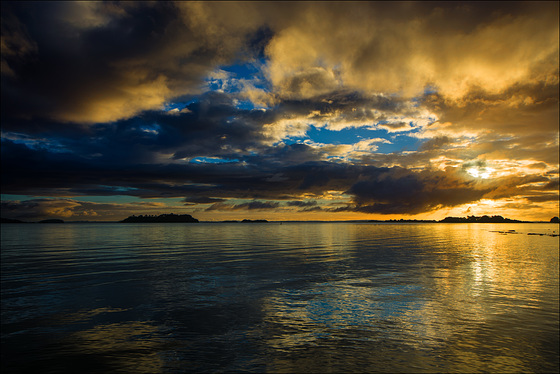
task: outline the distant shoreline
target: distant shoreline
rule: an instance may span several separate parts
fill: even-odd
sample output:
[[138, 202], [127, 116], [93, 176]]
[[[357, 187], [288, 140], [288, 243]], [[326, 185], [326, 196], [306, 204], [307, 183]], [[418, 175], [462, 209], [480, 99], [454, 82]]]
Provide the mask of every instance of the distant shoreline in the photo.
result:
[[[206, 224], [253, 224], [257, 223], [262, 224], [279, 224], [284, 223], [288, 224], [299, 223], [352, 223], [363, 224], [370, 223], [374, 224], [378, 223], [389, 224], [439, 224], [462, 223], [526, 223], [537, 224], [554, 223], [556, 222], [544, 221], [525, 221], [503, 222], [445, 222], [433, 220], [338, 220], [334, 221], [312, 220], [292, 220], [274, 221], [254, 220], [249, 222], [245, 222], [236, 220], [225, 220], [223, 221], [199, 221], [199, 223]], [[64, 224], [105, 224], [122, 223], [121, 221], [64, 221]], [[6, 221], [2, 218], [1, 224], [35, 224], [40, 222], [34, 222], [15, 220]], [[130, 222], [133, 223], [174, 223], [172, 222]]]

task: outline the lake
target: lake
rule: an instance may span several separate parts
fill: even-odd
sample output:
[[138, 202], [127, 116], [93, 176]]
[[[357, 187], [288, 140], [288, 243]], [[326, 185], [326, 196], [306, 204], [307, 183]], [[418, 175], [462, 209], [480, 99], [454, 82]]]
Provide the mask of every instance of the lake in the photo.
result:
[[72, 373], [296, 372], [559, 372], [559, 247], [558, 224], [419, 224], [307, 223], [93, 224], [3, 224], [1, 228], [1, 372]]

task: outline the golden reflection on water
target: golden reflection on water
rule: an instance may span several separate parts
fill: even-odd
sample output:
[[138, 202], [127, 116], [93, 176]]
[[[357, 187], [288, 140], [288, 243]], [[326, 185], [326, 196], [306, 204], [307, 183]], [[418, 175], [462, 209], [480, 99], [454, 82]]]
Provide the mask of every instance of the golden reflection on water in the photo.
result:
[[[426, 225], [312, 224], [220, 225], [202, 224], [191, 226], [130, 226], [124, 238], [115, 226], [108, 242], [88, 248], [87, 226], [63, 226], [58, 236], [48, 232], [41, 234], [54, 243], [40, 253], [27, 269], [55, 269], [47, 280], [42, 273], [32, 274], [29, 290], [22, 290], [17, 276], [12, 281], [12, 319], [18, 321], [19, 302], [41, 307], [23, 328], [12, 322], [10, 340], [17, 342], [21, 329], [41, 324], [43, 331], [57, 331], [55, 344], [40, 342], [38, 366], [47, 354], [43, 348], [56, 347], [56, 357], [47, 362], [67, 365], [59, 372], [77, 372], [74, 368], [89, 368], [89, 372], [119, 372], [152, 373], [190, 370], [300, 372], [544, 372], [557, 369], [558, 297], [558, 238], [526, 235], [545, 226], [476, 224]], [[18, 258], [17, 269], [25, 269], [32, 251], [20, 256], [17, 249], [9, 253]], [[43, 285], [48, 292], [44, 298], [33, 298]], [[68, 302], [59, 304], [62, 295], [68, 295]]]
[[82, 310], [65, 314], [58, 316], [54, 323], [61, 324], [68, 324], [81, 323], [86, 322], [97, 316], [103, 315], [107, 313], [112, 313], [125, 312], [126, 309], [119, 308], [103, 307], [99, 308], [90, 310]]
[[74, 352], [78, 355], [90, 357], [95, 361], [91, 363], [101, 368], [105, 368], [110, 372], [149, 373], [160, 373], [165, 363], [159, 353], [162, 349], [164, 343], [157, 337], [158, 333], [157, 328], [148, 322], [132, 321], [126, 322], [98, 325], [90, 329], [79, 331], [72, 334], [67, 340], [71, 346], [71, 351], [64, 353], [69, 356]]
[[[403, 322], [409, 331], [414, 331], [420, 346], [428, 342], [445, 342], [445, 349], [452, 357], [452, 371], [467, 372], [471, 371], [508, 372], [525, 372], [531, 370], [519, 358], [527, 355], [527, 346], [513, 341], [503, 355], [488, 354], [493, 347], [491, 341], [500, 341], [500, 336], [483, 336], [480, 332], [492, 327], [498, 333], [503, 332], [506, 340], [513, 339], [515, 334], [504, 330], [508, 325], [512, 325], [510, 312], [515, 318], [518, 314], [527, 313], [539, 303], [545, 301], [540, 299], [540, 295], [550, 295], [550, 289], [546, 290], [546, 285], [557, 284], [558, 274], [558, 251], [550, 250], [550, 238], [545, 238], [547, 253], [543, 253], [542, 248], [530, 237], [516, 236], [521, 234], [502, 235], [490, 232], [490, 227], [471, 226], [465, 228], [464, 235], [455, 236], [450, 232], [446, 236], [454, 240], [446, 246], [448, 250], [456, 251], [470, 260], [455, 267], [444, 269], [429, 269], [425, 276], [431, 278], [434, 294], [434, 298], [424, 303], [420, 309], [410, 309], [407, 317]], [[551, 262], [536, 265], [538, 257], [550, 257]], [[439, 226], [435, 229], [448, 229], [449, 227]], [[538, 352], [530, 352], [537, 357]], [[424, 279], [421, 283], [429, 283]], [[534, 336], [538, 335], [535, 329]]]
[[[322, 367], [313, 355], [293, 355], [289, 352], [304, 350], [325, 354], [321, 347], [338, 340], [345, 341], [345, 331], [361, 330], [350, 339], [370, 341], [374, 347], [390, 342], [401, 346], [401, 355], [409, 360], [407, 368], [437, 368], [438, 357], [428, 357], [420, 353], [409, 355], [404, 353], [409, 349], [419, 352], [436, 349], [448, 361], [446, 371], [471, 372], [524, 372], [533, 370], [523, 358], [540, 356], [535, 348], [526, 348], [532, 337], [539, 338], [539, 321], [524, 329], [520, 321], [531, 320], [530, 311], [544, 301], [540, 295], [550, 295], [550, 287], [558, 284], [558, 251], [551, 250], [550, 238], [522, 237], [525, 233], [505, 235], [491, 232], [493, 227], [470, 225], [458, 230], [456, 226], [439, 225], [429, 228], [439, 232], [434, 236], [446, 239], [432, 246], [433, 251], [442, 255], [441, 262], [434, 264], [433, 256], [427, 257], [425, 263], [418, 264], [420, 270], [416, 285], [404, 284], [385, 285], [377, 279], [357, 278], [316, 283], [308, 290], [280, 290], [263, 300], [264, 321], [270, 330], [265, 335], [266, 344], [271, 351], [287, 353], [277, 357], [269, 367], [272, 371], [291, 371], [296, 360], [301, 367]], [[357, 246], [364, 242], [364, 228], [354, 226], [345, 231], [346, 248], [339, 246], [340, 233], [326, 232], [321, 235], [323, 241], [313, 241], [326, 254], [330, 254], [338, 259], [351, 257]], [[418, 226], [410, 228], [408, 235], [420, 238], [419, 229], [426, 229]], [[558, 297], [550, 302], [558, 304]]]

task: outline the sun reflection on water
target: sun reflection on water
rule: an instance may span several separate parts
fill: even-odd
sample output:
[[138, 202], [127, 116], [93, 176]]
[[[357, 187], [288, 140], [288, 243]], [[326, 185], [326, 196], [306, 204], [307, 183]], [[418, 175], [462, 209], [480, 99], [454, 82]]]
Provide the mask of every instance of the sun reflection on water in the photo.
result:
[[549, 372], [558, 368], [558, 238], [526, 234], [551, 229], [547, 226], [476, 224], [425, 224], [405, 225], [345, 224], [221, 225], [202, 224], [194, 226], [130, 226], [127, 231], [103, 225], [104, 241], [91, 245], [86, 234], [101, 229], [97, 226], [63, 227], [44, 234], [52, 239], [58, 229], [62, 241], [49, 247], [42, 244], [41, 230], [26, 226], [28, 243], [25, 249], [14, 239], [2, 252], [2, 333], [10, 358], [10, 365], [35, 369], [45, 364], [62, 372], [157, 372], [211, 371], [282, 372], [411, 372], [504, 372]]

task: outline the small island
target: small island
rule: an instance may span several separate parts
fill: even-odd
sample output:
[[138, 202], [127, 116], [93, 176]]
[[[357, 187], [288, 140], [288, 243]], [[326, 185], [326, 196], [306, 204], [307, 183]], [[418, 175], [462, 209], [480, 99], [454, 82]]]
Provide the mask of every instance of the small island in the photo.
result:
[[49, 223], [47, 224], [56, 223], [64, 223], [64, 221], [60, 219], [44, 219], [46, 220], [42, 220], [37, 223]]
[[475, 216], [461, 217], [448, 217], [438, 222], [445, 223], [526, 223], [526, 221], [522, 221], [505, 218], [499, 215], [491, 216], [484, 215], [479, 217]]
[[198, 219], [194, 218], [190, 215], [186, 214], [178, 215], [172, 213], [170, 214], [163, 214], [158, 216], [152, 215], [141, 215], [137, 216], [133, 215], [119, 222], [121, 223], [199, 223]]

